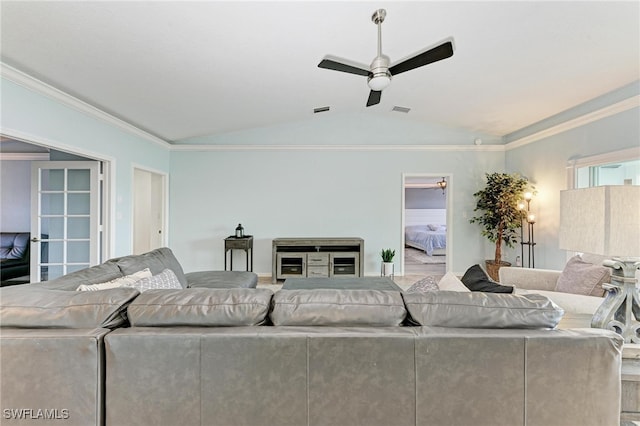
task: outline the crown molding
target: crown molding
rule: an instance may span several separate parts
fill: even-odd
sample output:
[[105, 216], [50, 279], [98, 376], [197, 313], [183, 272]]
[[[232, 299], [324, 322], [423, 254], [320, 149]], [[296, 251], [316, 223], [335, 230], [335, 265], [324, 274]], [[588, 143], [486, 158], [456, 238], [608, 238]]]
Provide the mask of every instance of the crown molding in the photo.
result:
[[136, 136], [159, 145], [166, 149], [171, 147], [170, 143], [139, 128], [100, 109], [85, 102], [25, 73], [0, 61], [0, 75], [4, 78], [27, 89], [50, 98], [67, 106], [87, 115], [100, 120]]
[[170, 149], [174, 151], [208, 152], [215, 151], [438, 151], [442, 152], [463, 151], [503, 152], [505, 149], [504, 145], [485, 145], [481, 146], [451, 145], [328, 145], [289, 145], [285, 144], [273, 145], [172, 145]]
[[504, 149], [507, 151], [524, 146], [529, 144], [558, 134], [593, 122], [640, 106], [640, 95], [636, 95], [616, 103], [562, 123], [524, 137], [515, 140], [506, 144]]

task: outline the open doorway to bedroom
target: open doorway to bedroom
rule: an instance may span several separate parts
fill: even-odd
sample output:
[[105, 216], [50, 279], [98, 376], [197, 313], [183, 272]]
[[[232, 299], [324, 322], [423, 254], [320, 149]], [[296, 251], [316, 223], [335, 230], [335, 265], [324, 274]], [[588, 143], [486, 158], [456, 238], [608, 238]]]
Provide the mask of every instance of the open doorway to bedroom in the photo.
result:
[[401, 257], [403, 275], [440, 277], [447, 272], [447, 243], [449, 239], [450, 231], [448, 225], [448, 217], [449, 193], [451, 189], [451, 176], [425, 173], [426, 174], [403, 174], [403, 181], [402, 213], [403, 220], [402, 230], [403, 252]]

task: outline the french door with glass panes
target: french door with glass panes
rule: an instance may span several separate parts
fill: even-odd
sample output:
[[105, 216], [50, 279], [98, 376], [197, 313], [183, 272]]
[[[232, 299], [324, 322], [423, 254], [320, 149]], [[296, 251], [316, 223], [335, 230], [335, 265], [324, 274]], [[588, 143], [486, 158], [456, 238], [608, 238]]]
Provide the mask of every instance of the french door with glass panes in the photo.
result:
[[31, 261], [30, 282], [37, 282], [50, 280], [77, 270], [97, 264], [99, 260], [100, 236], [100, 161], [43, 161], [32, 162], [31, 253]]

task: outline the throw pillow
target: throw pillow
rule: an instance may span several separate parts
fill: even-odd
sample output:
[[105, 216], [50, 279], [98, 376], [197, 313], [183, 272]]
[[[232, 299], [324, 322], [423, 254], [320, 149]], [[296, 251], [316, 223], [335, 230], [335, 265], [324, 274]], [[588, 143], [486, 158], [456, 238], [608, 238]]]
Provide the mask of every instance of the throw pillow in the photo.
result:
[[156, 275], [136, 281], [130, 286], [137, 289], [142, 293], [147, 290], [154, 289], [181, 289], [183, 288], [174, 272], [170, 269], [165, 269], [164, 271]]
[[471, 292], [452, 272], [447, 272], [438, 283], [439, 290], [444, 291]]
[[149, 268], [145, 268], [145, 269], [123, 277], [117, 278], [113, 280], [107, 282], [94, 284], [84, 284], [79, 286], [76, 290], [79, 291], [95, 291], [121, 287], [125, 286], [130, 287], [137, 281], [144, 278], [151, 277], [152, 275]]
[[558, 279], [556, 285], [555, 291], [560, 292], [596, 296], [602, 297], [604, 294], [603, 283], [609, 282], [610, 278], [610, 269], [600, 265], [596, 265], [583, 261], [580, 256], [574, 256], [568, 261]]
[[461, 280], [464, 285], [472, 291], [476, 291], [494, 293], [513, 293], [514, 287], [501, 285], [490, 278], [486, 272], [477, 264], [471, 267], [466, 271]]
[[416, 282], [405, 291], [409, 293], [416, 292], [435, 291], [439, 290], [438, 284], [437, 284], [432, 276], [428, 276]]
[[555, 328], [565, 312], [547, 297], [537, 294], [519, 295], [472, 292], [467, 293], [442, 291], [421, 293], [403, 294], [407, 309], [413, 320], [424, 326], [472, 328]]

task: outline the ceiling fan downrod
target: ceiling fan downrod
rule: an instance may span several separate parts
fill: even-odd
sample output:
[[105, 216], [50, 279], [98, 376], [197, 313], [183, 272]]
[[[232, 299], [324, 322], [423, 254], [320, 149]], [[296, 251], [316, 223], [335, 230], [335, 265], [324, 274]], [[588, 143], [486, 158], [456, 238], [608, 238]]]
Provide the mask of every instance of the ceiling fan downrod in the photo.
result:
[[381, 25], [386, 16], [386, 11], [383, 9], [379, 9], [374, 12], [371, 18], [378, 28], [378, 44], [377, 55], [372, 62], [370, 66], [370, 74], [368, 78], [368, 84], [372, 91], [380, 91], [389, 85], [391, 78], [391, 74], [389, 71], [390, 58], [385, 55], [383, 55], [381, 46], [382, 42], [381, 29]]

